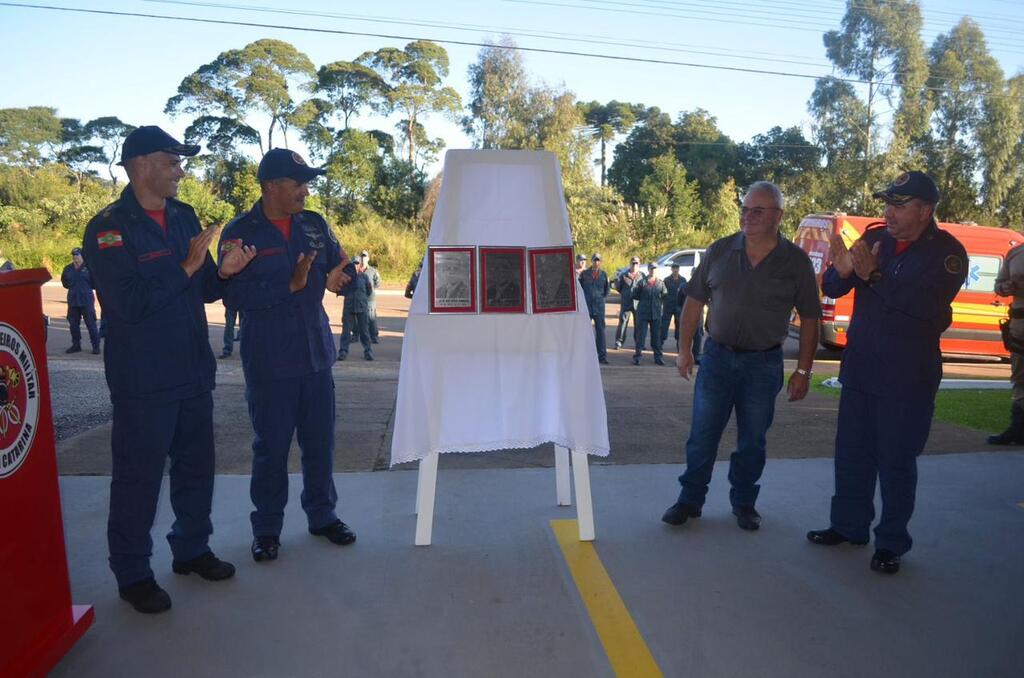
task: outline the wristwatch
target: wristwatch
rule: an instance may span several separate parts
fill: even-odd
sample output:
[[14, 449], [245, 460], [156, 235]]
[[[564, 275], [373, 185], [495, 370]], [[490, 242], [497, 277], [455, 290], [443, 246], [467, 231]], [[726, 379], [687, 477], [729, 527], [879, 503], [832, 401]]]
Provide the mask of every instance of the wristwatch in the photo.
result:
[[804, 376], [809, 379], [813, 373], [811, 370], [804, 369], [799, 367], [795, 368], [795, 373]]

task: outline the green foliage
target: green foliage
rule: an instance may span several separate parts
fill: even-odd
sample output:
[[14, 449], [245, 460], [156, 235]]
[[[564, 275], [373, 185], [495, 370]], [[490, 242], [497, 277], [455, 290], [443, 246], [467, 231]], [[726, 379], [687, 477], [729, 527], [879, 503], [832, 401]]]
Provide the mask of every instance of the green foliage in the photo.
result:
[[417, 143], [416, 131], [422, 116], [431, 113], [441, 113], [455, 121], [462, 104], [460, 96], [453, 87], [441, 87], [441, 81], [448, 75], [449, 63], [446, 50], [436, 43], [422, 40], [409, 43], [401, 50], [394, 48], [384, 48], [361, 55], [356, 62], [374, 70], [384, 84], [383, 97], [387, 113], [398, 112], [404, 116], [398, 127], [402, 130], [409, 164], [415, 165], [419, 153], [436, 151], [436, 145], [432, 148], [424, 148]]
[[227, 118], [234, 122], [237, 128], [252, 127], [246, 123], [246, 117], [258, 113], [268, 116], [270, 121], [265, 138], [260, 137], [260, 147], [262, 152], [274, 147], [274, 131], [280, 129], [285, 136], [297, 104], [292, 96], [293, 85], [298, 89], [309, 88], [317, 71], [308, 57], [288, 42], [270, 39], [260, 39], [242, 48], [223, 52], [213, 61], [202, 66], [183, 80], [179, 86], [177, 94], [169, 99], [165, 107], [167, 114], [188, 113]]
[[16, 108], [0, 109], [0, 162], [17, 165], [38, 166], [45, 160], [55, 146], [61, 142], [63, 129], [61, 121], [56, 115], [56, 109], [43, 106], [34, 106], [26, 108]]
[[179, 183], [177, 199], [189, 204], [194, 208], [201, 224], [205, 227], [224, 225], [235, 216], [235, 209], [231, 204], [218, 198], [208, 183], [202, 182], [190, 175], [186, 175]]
[[405, 283], [423, 258], [426, 246], [423, 234], [412, 232], [403, 226], [395, 224], [371, 212], [364, 212], [359, 215], [359, 220], [333, 229], [344, 248], [352, 256], [364, 249], [370, 253], [372, 266], [376, 267], [385, 281]]

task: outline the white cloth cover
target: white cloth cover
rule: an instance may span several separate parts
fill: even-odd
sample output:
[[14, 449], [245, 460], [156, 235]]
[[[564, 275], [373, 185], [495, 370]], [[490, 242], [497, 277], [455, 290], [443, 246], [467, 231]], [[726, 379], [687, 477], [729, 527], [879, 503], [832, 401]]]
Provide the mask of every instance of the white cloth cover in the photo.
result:
[[[395, 423], [391, 453], [391, 465], [422, 459], [432, 453], [474, 452], [533, 447], [550, 441], [576, 451], [607, 457], [609, 450], [606, 409], [592, 326], [578, 282], [576, 313], [522, 314], [429, 314], [429, 270], [425, 265], [411, 305], [402, 348]], [[427, 243], [434, 246], [570, 246], [572, 241], [557, 158], [549, 152], [517, 151], [455, 150], [446, 153], [442, 186]]]

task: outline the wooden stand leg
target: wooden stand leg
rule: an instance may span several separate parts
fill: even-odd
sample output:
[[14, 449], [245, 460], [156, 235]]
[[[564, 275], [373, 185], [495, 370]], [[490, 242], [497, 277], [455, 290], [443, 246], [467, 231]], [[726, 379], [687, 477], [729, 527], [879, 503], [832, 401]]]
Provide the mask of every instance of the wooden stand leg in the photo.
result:
[[416, 507], [417, 519], [414, 544], [418, 546], [426, 546], [431, 544], [433, 517], [439, 454], [433, 453], [419, 461]]
[[571, 493], [571, 486], [569, 464], [569, 451], [566, 447], [555, 445], [555, 465], [557, 506], [569, 506], [572, 504]]
[[572, 466], [576, 497], [577, 509], [577, 520], [579, 527], [579, 541], [595, 541], [595, 536], [590, 481], [587, 454], [573, 451], [572, 456]]

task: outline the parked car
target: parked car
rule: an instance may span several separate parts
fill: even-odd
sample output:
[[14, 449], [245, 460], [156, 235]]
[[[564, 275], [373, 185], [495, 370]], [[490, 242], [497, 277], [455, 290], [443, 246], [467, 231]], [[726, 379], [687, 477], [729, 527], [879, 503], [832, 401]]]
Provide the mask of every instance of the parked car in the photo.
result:
[[[693, 270], [698, 266], [706, 250], [702, 249], [682, 249], [670, 251], [662, 255], [655, 260], [657, 264], [656, 274], [659, 279], [663, 279], [671, 275], [671, 265], [675, 263], [680, 265], [680, 274], [688, 280], [692, 277]], [[624, 272], [628, 270], [628, 266], [617, 269], [615, 273], [615, 281]], [[646, 275], [648, 262], [641, 262], [640, 269], [641, 273]]]

